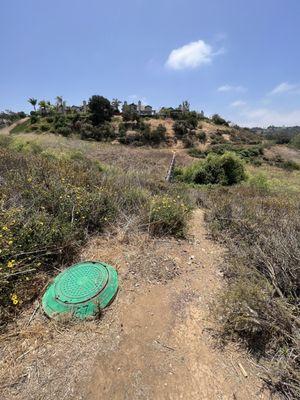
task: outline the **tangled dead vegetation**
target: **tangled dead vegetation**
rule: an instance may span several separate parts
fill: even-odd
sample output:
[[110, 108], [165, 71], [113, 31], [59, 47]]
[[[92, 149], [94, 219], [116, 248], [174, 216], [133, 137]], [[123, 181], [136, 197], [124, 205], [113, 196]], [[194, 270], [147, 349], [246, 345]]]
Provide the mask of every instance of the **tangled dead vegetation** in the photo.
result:
[[300, 315], [299, 311], [300, 279], [299, 263], [300, 259], [300, 230], [299, 199], [295, 196], [290, 196], [265, 190], [248, 187], [239, 187], [231, 189], [211, 192], [204, 201], [209, 208], [207, 219], [215, 236], [225, 242], [228, 248], [228, 255], [224, 271], [228, 279], [228, 288], [217, 304], [217, 314], [222, 322], [224, 338], [239, 336], [257, 357], [265, 356], [270, 362], [265, 377], [270, 386], [280, 392], [288, 399], [295, 399], [300, 397], [300, 352], [299, 341]]

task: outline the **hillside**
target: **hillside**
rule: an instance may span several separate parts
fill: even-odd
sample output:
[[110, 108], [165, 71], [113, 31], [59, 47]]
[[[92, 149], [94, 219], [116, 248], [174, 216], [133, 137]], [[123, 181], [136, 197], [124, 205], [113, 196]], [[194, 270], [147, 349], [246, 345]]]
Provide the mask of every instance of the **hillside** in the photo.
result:
[[[300, 173], [297, 163], [299, 152], [288, 147], [266, 142], [246, 130], [218, 125], [206, 120], [197, 122], [197, 130], [205, 132], [205, 143], [198, 141], [190, 148], [179, 138], [150, 146], [123, 145], [116, 140], [82, 140], [79, 134], [64, 135], [38, 131], [21, 133], [32, 128], [31, 120], [14, 128], [10, 135], [0, 136], [2, 200], [1, 269], [2, 284], [1, 321], [3, 347], [0, 376], [4, 399], [49, 398], [49, 393], [56, 397], [96, 399], [100, 391], [104, 398], [151, 398], [183, 396], [198, 400], [200, 391], [208, 398], [268, 399], [271, 391], [284, 398], [297, 398], [299, 393], [298, 376], [299, 372], [297, 334], [298, 329], [297, 286], [295, 279], [299, 254], [299, 213]], [[60, 271], [73, 262], [87, 259], [104, 260], [117, 268], [120, 279], [120, 290], [116, 300], [101, 316], [100, 320], [77, 323], [73, 320], [56, 322], [47, 320], [38, 304], [46, 284]], [[153, 130], [163, 124], [169, 137], [174, 138], [174, 120], [150, 118], [146, 121]], [[164, 182], [174, 149], [176, 152], [176, 171], [172, 183]], [[225, 179], [223, 174], [240, 179], [235, 184]], [[213, 179], [219, 183], [198, 183], [200, 179]], [[122, 118], [116, 117], [110, 124], [123, 124]], [[260, 362], [248, 353], [259, 355]], [[45, 124], [43, 118], [36, 125]], [[263, 382], [268, 385], [262, 392]]]

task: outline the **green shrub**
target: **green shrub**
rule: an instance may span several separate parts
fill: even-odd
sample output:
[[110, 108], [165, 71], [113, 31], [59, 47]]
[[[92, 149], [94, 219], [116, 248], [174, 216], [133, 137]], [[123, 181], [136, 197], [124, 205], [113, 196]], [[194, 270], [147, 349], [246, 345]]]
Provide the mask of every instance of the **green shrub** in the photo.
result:
[[197, 137], [201, 143], [205, 143], [207, 139], [206, 133], [204, 131], [201, 131], [197, 132]]
[[46, 119], [47, 123], [52, 124], [54, 120], [55, 119], [51, 116], [48, 116]]
[[56, 114], [54, 117], [54, 126], [55, 130], [56, 130], [67, 125], [67, 120], [65, 116], [64, 115]]
[[150, 215], [149, 220], [151, 233], [161, 235], [167, 235], [184, 236], [189, 215], [191, 208], [178, 196], [177, 198], [173, 198], [169, 196], [165, 196], [161, 197], [157, 196], [152, 200], [150, 211]]
[[108, 122], [104, 122], [102, 125], [96, 126], [87, 123], [83, 124], [82, 125], [80, 129], [80, 134], [82, 139], [89, 139], [99, 141], [105, 141], [112, 140], [116, 138], [116, 133], [114, 127]]
[[159, 124], [156, 128], [152, 129], [151, 128], [150, 124], [140, 123], [139, 129], [142, 135], [141, 136], [142, 145], [143, 144], [157, 145], [166, 140], [166, 128], [161, 124]]
[[221, 156], [212, 154], [208, 155], [205, 160], [201, 161], [183, 169], [181, 175], [179, 173], [180, 179], [189, 183], [202, 184], [209, 184], [232, 185], [240, 182], [246, 179], [245, 169], [243, 163], [240, 158], [233, 153], [226, 152]]
[[30, 118], [30, 122], [31, 124], [35, 124], [38, 120], [38, 117], [36, 115], [32, 115]]
[[211, 119], [212, 119], [212, 122], [217, 125], [222, 125], [229, 126], [228, 122], [217, 114], [214, 114]]
[[72, 133], [72, 131], [70, 127], [66, 126], [63, 126], [58, 128], [57, 127], [56, 132], [59, 134], [65, 137], [67, 137], [71, 135]]
[[287, 170], [291, 170], [289, 171], [296, 170], [300, 170], [300, 164], [294, 161], [290, 160], [288, 161], [286, 161], [282, 162], [281, 167]]
[[195, 148], [191, 148], [188, 150], [188, 154], [193, 157], [198, 158], [205, 158], [207, 156], [206, 152], [203, 152], [202, 150]]
[[188, 121], [180, 120], [176, 121], [175, 122], [173, 125], [173, 129], [175, 133], [176, 136], [180, 138], [185, 135], [188, 134], [189, 130], [190, 129], [192, 128]]
[[94, 129], [93, 125], [88, 123], [83, 123], [80, 130], [80, 135], [81, 139], [85, 140], [92, 139], [93, 139], [94, 135]]
[[41, 124], [40, 127], [39, 127], [42, 132], [44, 132], [49, 131], [50, 127], [48, 124]]
[[150, 142], [152, 144], [158, 144], [166, 140], [166, 127], [161, 124], [159, 124], [156, 128], [151, 131]]

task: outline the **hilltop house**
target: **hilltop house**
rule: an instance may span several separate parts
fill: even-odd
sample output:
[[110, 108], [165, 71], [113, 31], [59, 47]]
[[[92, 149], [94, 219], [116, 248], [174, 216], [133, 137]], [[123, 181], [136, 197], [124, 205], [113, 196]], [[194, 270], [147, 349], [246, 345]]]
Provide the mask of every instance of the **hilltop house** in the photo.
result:
[[62, 101], [62, 99], [58, 99], [56, 105], [55, 105], [57, 112], [64, 114], [65, 113], [71, 112], [86, 113], [87, 111], [87, 102], [85, 101], [82, 102], [84, 103], [80, 106], [72, 105], [73, 106], [68, 106], [66, 105], [66, 101]]
[[149, 105], [143, 105], [141, 101], [138, 101], [138, 104], [133, 103], [129, 104], [125, 101], [123, 104], [122, 108], [122, 112], [127, 111], [128, 111], [132, 113], [137, 113], [138, 115], [145, 116], [150, 116], [155, 115], [156, 111]]

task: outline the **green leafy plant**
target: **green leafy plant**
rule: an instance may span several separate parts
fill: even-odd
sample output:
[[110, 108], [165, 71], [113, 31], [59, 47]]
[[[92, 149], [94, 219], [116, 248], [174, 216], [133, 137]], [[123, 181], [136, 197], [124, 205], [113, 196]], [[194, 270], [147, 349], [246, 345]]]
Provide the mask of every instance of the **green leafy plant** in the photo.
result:
[[241, 159], [233, 153], [226, 152], [221, 156], [212, 154], [208, 155], [205, 160], [196, 162], [190, 166], [177, 171], [176, 173], [179, 179], [189, 183], [200, 184], [209, 184], [232, 185], [240, 182], [246, 179], [245, 169]]

